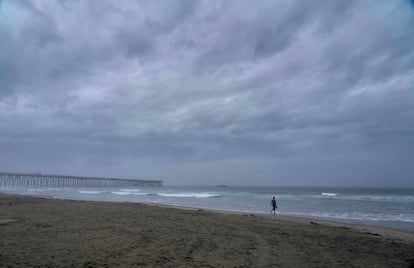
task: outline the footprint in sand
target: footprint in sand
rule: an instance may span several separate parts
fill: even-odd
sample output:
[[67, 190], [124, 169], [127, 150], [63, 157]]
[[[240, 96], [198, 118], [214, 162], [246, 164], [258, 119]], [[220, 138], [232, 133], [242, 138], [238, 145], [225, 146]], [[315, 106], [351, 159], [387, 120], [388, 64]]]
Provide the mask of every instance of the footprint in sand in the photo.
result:
[[0, 225], [5, 225], [9, 223], [15, 222], [18, 220], [16, 219], [0, 219]]

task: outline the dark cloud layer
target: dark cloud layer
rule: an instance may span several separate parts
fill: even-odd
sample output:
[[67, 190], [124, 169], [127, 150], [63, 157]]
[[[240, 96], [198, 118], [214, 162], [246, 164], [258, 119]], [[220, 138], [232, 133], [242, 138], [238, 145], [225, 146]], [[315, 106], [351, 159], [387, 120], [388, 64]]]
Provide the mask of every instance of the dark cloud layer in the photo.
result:
[[207, 184], [318, 185], [413, 186], [414, 160], [414, 25], [412, 1], [324, 1], [211, 1], [28, 1], [0, 1], [0, 170], [130, 177], [161, 178], [168, 183]]

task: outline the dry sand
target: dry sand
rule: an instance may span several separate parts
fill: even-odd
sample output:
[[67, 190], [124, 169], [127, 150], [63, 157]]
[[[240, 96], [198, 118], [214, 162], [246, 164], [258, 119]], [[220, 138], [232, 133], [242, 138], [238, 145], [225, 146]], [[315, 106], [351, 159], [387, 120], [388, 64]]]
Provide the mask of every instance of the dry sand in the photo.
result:
[[45, 199], [20, 196], [0, 195], [0, 267], [198, 267], [414, 267], [414, 233], [371, 227], [333, 223], [303, 219], [223, 213], [200, 210], [182, 209], [131, 203], [89, 202]]

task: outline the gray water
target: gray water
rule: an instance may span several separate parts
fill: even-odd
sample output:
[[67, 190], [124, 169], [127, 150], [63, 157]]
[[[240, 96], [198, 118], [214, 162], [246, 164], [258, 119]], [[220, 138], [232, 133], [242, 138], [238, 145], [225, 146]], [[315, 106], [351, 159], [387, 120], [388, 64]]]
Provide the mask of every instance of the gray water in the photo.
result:
[[66, 199], [123, 202], [137, 202], [154, 203], [210, 209], [251, 213], [265, 213], [270, 214], [270, 199], [275, 195], [278, 203], [278, 214], [294, 216], [301, 216], [333, 220], [344, 222], [352, 222], [391, 227], [414, 231], [414, 189], [372, 188], [336, 188], [314, 187], [235, 187], [189, 186], [164, 186], [162, 187], [147, 187], [123, 189], [119, 188], [0, 188], [1, 192], [42, 196]]

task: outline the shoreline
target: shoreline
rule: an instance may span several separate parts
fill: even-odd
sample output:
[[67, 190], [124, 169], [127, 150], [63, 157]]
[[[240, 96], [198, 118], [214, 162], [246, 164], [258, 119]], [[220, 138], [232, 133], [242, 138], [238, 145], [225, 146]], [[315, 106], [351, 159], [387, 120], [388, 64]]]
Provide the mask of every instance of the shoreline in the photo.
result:
[[65, 267], [69, 266], [82, 267], [250, 267], [407, 267], [414, 265], [414, 233], [368, 226], [347, 224], [304, 218], [226, 212], [184, 207], [126, 202], [77, 201], [18, 195], [0, 194], [0, 266], [11, 267]]
[[[276, 214], [276, 216], [270, 214], [236, 211], [218, 210], [201, 208], [186, 206], [179, 206], [166, 204], [150, 203], [138, 203], [141, 204], [164, 208], [169, 208], [186, 210], [195, 211], [203, 211], [222, 214], [236, 215], [240, 215], [250, 217], [261, 217], [270, 219], [274, 220], [293, 221], [303, 223], [303, 224], [310, 223], [322, 224], [330, 226], [339, 227], [351, 228], [364, 231], [370, 231], [380, 233], [381, 235], [394, 237], [408, 241], [414, 242], [414, 232], [410, 230], [390, 227], [381, 225], [373, 225], [362, 223], [356, 222], [352, 222], [355, 220], [349, 220], [349, 222], [332, 219], [323, 218], [281, 214]], [[101, 202], [99, 201], [90, 201], [93, 202]], [[129, 202], [132, 204], [134, 202]]]
[[[322, 217], [299, 214], [284, 214], [278, 213], [276, 217], [290, 219], [301, 219], [309, 221], [317, 221], [335, 224], [344, 225], [369, 227], [386, 229], [405, 232], [414, 234], [414, 223], [402, 222], [398, 221], [394, 222], [388, 221], [382, 221], [358, 219], [352, 219], [328, 217]], [[151, 206], [155, 206], [173, 208], [193, 210], [202, 210], [220, 213], [241, 214], [253, 214], [263, 216], [270, 216], [270, 215], [262, 212], [242, 211], [238, 211], [215, 209], [169, 204], [150, 202], [141, 202], [119, 201], [92, 200], [80, 199], [75, 199], [61, 198], [52, 196], [40, 195], [31, 195], [15, 193], [0, 192], [0, 196], [5, 195], [40, 198], [56, 200], [81, 201], [88, 202], [99, 202], [122, 203], [132, 203], [143, 204]]]

